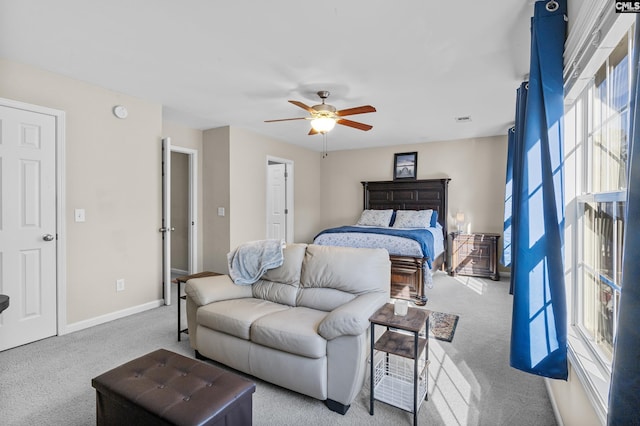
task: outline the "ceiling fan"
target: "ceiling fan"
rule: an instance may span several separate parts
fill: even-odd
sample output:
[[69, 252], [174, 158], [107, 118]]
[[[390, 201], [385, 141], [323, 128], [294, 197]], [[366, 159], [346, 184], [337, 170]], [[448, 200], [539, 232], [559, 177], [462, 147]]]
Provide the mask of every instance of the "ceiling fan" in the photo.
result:
[[308, 134], [310, 135], [319, 134], [324, 134], [333, 129], [336, 123], [342, 125], [365, 131], [370, 130], [373, 126], [343, 118], [343, 117], [352, 115], [375, 112], [377, 110], [372, 106], [368, 105], [340, 110], [338, 110], [332, 105], [324, 103], [330, 94], [330, 91], [318, 91], [317, 94], [321, 99], [322, 103], [310, 107], [300, 101], [289, 100], [289, 102], [309, 112], [311, 116], [305, 117], [271, 120], [265, 120], [265, 122], [273, 122], [299, 120], [311, 120], [311, 129]]

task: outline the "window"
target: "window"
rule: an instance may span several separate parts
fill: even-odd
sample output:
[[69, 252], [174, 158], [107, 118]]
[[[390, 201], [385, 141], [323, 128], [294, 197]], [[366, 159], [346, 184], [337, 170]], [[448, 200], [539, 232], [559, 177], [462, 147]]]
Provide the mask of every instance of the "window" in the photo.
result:
[[624, 207], [626, 196], [626, 174], [631, 76], [629, 54], [633, 34], [628, 31], [596, 73], [592, 81], [584, 91], [582, 96], [587, 106], [585, 123], [587, 136], [584, 162], [583, 191], [578, 197], [579, 237], [581, 249], [578, 253], [577, 302], [575, 319], [580, 329], [594, 346], [598, 355], [609, 370], [613, 356], [613, 339], [615, 335], [621, 285], [622, 251], [624, 224]]
[[578, 267], [575, 322], [594, 347], [603, 364], [610, 370], [621, 286], [622, 251], [626, 192], [626, 172], [631, 72], [629, 52], [632, 39], [632, 31], [628, 31], [597, 71], [591, 82], [581, 95], [585, 109], [586, 141], [582, 190], [578, 197], [578, 208], [579, 222], [578, 231], [581, 250], [577, 252]]
[[577, 323], [595, 346], [605, 365], [610, 366], [613, 353], [613, 340], [617, 326], [618, 303], [620, 294], [620, 283], [622, 239], [624, 222], [623, 217], [624, 202], [616, 201], [600, 201], [598, 202], [580, 202], [580, 209], [582, 224], [581, 230], [583, 242], [579, 267], [578, 301], [580, 305], [578, 310]]
[[[598, 368], [600, 380], [590, 380], [602, 410], [606, 411], [606, 407], [613, 355], [613, 344], [616, 333], [619, 301], [622, 289], [621, 277], [626, 195], [628, 136], [633, 28], [627, 27], [626, 32], [611, 44], [615, 46], [598, 59], [599, 63], [590, 64], [591, 74], [580, 76], [587, 83], [578, 89], [579, 93], [566, 107], [565, 112], [567, 151], [572, 143], [575, 166], [573, 179], [575, 184], [573, 200], [567, 198], [568, 243], [572, 254], [565, 260], [573, 271], [569, 292], [572, 331], [580, 343], [579, 347], [589, 353], [590, 366]], [[585, 371], [583, 375], [588, 376], [591, 372]]]
[[629, 47], [631, 34], [627, 33], [626, 37], [621, 40], [607, 60], [598, 70], [591, 85], [587, 88], [588, 106], [588, 135], [589, 157], [587, 161], [591, 166], [588, 170], [586, 190], [590, 193], [597, 193], [624, 190], [626, 186], [626, 165], [627, 131], [628, 127], [631, 71], [629, 65]]

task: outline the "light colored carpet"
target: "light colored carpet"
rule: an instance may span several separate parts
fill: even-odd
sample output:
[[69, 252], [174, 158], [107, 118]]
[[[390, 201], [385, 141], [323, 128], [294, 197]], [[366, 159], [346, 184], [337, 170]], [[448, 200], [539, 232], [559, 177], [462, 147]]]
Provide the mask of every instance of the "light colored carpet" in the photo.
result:
[[[552, 409], [542, 378], [527, 374], [509, 367], [509, 349], [511, 306], [507, 280], [497, 282], [460, 276], [452, 278], [442, 273], [435, 273], [434, 288], [427, 291], [429, 299], [426, 309], [460, 315], [455, 337], [451, 343], [430, 339], [429, 400], [423, 402], [419, 414], [419, 423], [431, 425], [556, 425]], [[161, 347], [193, 358], [187, 338], [180, 342], [176, 341], [176, 305], [156, 309], [71, 334], [47, 339], [0, 353], [0, 423], [4, 425], [95, 425], [95, 393], [91, 385], [92, 378], [118, 365]], [[369, 416], [369, 390], [367, 376], [364, 387], [345, 416], [330, 412], [323, 403], [256, 379], [257, 389], [253, 399], [254, 425], [411, 425], [413, 418], [412, 414], [379, 402], [375, 402], [375, 416]]]

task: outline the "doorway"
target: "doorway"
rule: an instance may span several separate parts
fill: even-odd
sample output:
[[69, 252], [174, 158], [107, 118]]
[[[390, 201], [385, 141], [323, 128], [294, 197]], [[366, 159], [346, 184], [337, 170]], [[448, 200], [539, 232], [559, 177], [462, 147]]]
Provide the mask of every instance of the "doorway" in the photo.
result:
[[[197, 150], [172, 145], [170, 137], [162, 138], [163, 159], [162, 164], [162, 227], [158, 230], [163, 233], [162, 268], [164, 301], [166, 305], [171, 305], [171, 280], [173, 270], [182, 275], [194, 273], [197, 269], [198, 248], [198, 207], [197, 198], [198, 154]], [[173, 260], [174, 253], [179, 263], [174, 264]], [[176, 167], [172, 166], [174, 158], [178, 163]]]
[[294, 215], [293, 208], [294, 204], [293, 199], [294, 178], [293, 171], [293, 161], [274, 157], [267, 157], [266, 217], [266, 239], [281, 239], [289, 243], [294, 241], [293, 228]]
[[59, 334], [63, 334], [66, 323], [66, 293], [64, 271], [64, 188], [63, 169], [59, 165], [64, 163], [64, 112], [47, 108], [0, 98], [0, 292], [10, 297], [10, 306], [0, 314], [0, 351]]

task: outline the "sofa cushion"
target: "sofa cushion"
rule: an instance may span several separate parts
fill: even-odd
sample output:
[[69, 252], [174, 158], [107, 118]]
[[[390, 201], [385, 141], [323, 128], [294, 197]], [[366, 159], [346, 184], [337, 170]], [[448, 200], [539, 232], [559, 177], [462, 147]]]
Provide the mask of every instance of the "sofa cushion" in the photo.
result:
[[303, 306], [315, 309], [330, 311], [353, 299], [357, 295], [373, 292], [388, 294], [390, 286], [390, 264], [389, 255], [386, 249], [375, 249], [323, 246], [311, 244], [307, 246], [307, 250], [302, 268], [301, 285], [297, 299], [297, 306]]
[[287, 244], [283, 251], [284, 260], [281, 266], [266, 271], [261, 278], [262, 280], [297, 286], [299, 285], [302, 265], [307, 244]]
[[264, 316], [272, 314], [279, 311], [288, 310], [288, 306], [278, 304], [268, 301], [252, 298], [244, 298], [242, 299], [237, 299], [222, 301], [200, 307], [197, 312], [197, 321], [200, 325], [231, 335], [247, 340], [250, 338], [250, 330], [253, 323], [258, 319]]
[[338, 307], [354, 299], [356, 295], [339, 290], [330, 288], [303, 288], [297, 293], [296, 306], [312, 307], [311, 308], [328, 312], [332, 311]]
[[301, 286], [306, 288], [310, 287], [319, 288], [333, 288], [354, 294], [361, 294], [376, 291], [385, 291], [390, 281], [379, 278], [389, 274], [390, 268], [389, 254], [386, 249], [355, 248], [312, 245], [307, 245], [307, 250], [302, 268], [301, 280]]
[[307, 244], [288, 244], [283, 251], [284, 259], [283, 263], [280, 267], [268, 270], [252, 287], [252, 293], [253, 297], [262, 299], [291, 306], [295, 306], [296, 302], [296, 298], [300, 281], [301, 270]]
[[264, 346], [294, 354], [311, 358], [320, 358], [326, 356], [326, 340], [317, 333], [319, 324], [323, 321], [327, 313], [303, 307], [297, 307], [263, 316], [256, 320], [251, 327], [251, 341]]
[[252, 294], [254, 298], [267, 300], [275, 303], [284, 304], [290, 306], [296, 306], [296, 299], [298, 292], [298, 286], [289, 285], [276, 282], [266, 281], [262, 279], [252, 285]]

